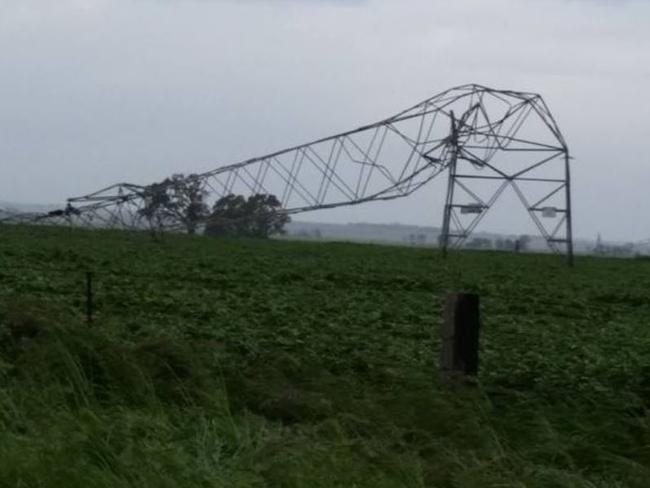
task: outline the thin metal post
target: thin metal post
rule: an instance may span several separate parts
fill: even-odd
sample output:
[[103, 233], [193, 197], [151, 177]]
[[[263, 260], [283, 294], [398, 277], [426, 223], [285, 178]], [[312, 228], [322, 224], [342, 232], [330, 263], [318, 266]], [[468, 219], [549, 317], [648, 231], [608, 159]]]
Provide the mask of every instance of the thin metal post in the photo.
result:
[[91, 326], [93, 319], [93, 301], [92, 278], [92, 272], [87, 271], [85, 277], [86, 275], [86, 314], [87, 324]]

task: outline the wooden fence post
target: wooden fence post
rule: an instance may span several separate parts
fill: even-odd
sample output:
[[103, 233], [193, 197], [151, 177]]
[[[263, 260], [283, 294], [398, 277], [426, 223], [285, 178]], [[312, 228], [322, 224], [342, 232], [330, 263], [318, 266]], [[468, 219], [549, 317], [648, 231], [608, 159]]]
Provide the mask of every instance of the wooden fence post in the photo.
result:
[[476, 375], [478, 371], [479, 357], [478, 353], [480, 320], [479, 295], [470, 293], [451, 293], [447, 295], [443, 315], [443, 323], [441, 333], [442, 345], [440, 367], [442, 374], [447, 377], [462, 375]]

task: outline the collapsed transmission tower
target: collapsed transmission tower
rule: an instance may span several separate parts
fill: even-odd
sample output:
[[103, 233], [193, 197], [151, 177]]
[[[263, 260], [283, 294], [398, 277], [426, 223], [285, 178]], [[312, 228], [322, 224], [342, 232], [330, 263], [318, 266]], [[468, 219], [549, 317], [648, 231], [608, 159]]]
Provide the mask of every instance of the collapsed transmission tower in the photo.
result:
[[[445, 171], [449, 174], [440, 245], [445, 250], [460, 247], [507, 188], [512, 188], [552, 251], [566, 254], [570, 263], [573, 259], [569, 159], [568, 147], [550, 111], [539, 94], [499, 90], [472, 84], [449, 89], [387, 119], [346, 132], [188, 177], [201, 185], [209, 204], [229, 194], [275, 194], [280, 201], [284, 212], [289, 214], [379, 200], [388, 200], [408, 196]], [[147, 227], [148, 186], [120, 183], [81, 197], [69, 198], [67, 208], [31, 219], [51, 223], [141, 229]], [[162, 223], [168, 229], [179, 228], [179, 222], [172, 219]]]

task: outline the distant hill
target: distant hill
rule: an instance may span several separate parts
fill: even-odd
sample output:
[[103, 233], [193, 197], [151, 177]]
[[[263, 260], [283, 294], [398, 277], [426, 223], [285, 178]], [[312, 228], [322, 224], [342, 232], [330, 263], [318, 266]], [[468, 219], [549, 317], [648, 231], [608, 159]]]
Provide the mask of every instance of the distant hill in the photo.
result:
[[26, 212], [30, 213], [35, 212], [47, 212], [61, 207], [61, 205], [47, 204], [30, 204], [32, 203], [24, 204], [19, 203], [4, 201], [0, 201], [0, 212], [11, 213], [22, 213]]
[[[398, 224], [352, 223], [345, 224], [294, 221], [286, 226], [288, 237], [295, 239], [350, 241], [437, 247], [441, 229], [437, 227]], [[609, 251], [603, 254], [622, 256], [632, 256], [636, 254], [650, 254], [650, 243], [643, 244], [607, 243], [606, 247]], [[513, 242], [522, 236], [515, 234], [503, 234], [487, 232], [476, 232], [467, 240], [466, 244], [477, 243], [488, 240], [492, 248], [496, 248], [498, 242]], [[588, 239], [574, 239], [574, 251], [579, 254], [593, 254], [597, 242]], [[528, 250], [536, 252], [548, 252], [547, 242], [540, 236], [529, 236]]]
[[[395, 223], [388, 224], [360, 223], [337, 224], [333, 223], [319, 223], [299, 221], [294, 221], [287, 225], [288, 234], [293, 237], [311, 239], [336, 240], [387, 243], [427, 246], [437, 246], [441, 231], [439, 227], [410, 225]], [[513, 241], [519, 238], [519, 234], [506, 235], [484, 232], [473, 233], [469, 241], [476, 239], [485, 239], [496, 242], [498, 240], [509, 240]], [[532, 236], [530, 240], [530, 249], [545, 250], [546, 244], [542, 238]]]
[[432, 227], [399, 224], [351, 223], [344, 224], [330, 223], [320, 223], [300, 221], [293, 221], [286, 226], [288, 235], [298, 238], [386, 243], [402, 243], [406, 244], [415, 243], [423, 245], [434, 245], [437, 241], [440, 232], [440, 228]]
[[[400, 224], [401, 223], [322, 223], [294, 220], [286, 226], [288, 238], [299, 239], [362, 242], [437, 247], [441, 229], [437, 227]], [[650, 255], [650, 240], [638, 243], [604, 242], [602, 254], [621, 256]], [[0, 201], [0, 219], [19, 213], [43, 213], [62, 208], [61, 204], [26, 204], [4, 201]], [[471, 245], [472, 241], [489, 240], [494, 248], [499, 241], [514, 241], [522, 236], [515, 234], [503, 234], [487, 232], [476, 232], [466, 241]], [[596, 254], [596, 241], [587, 239], [574, 239], [574, 251], [579, 254]], [[542, 236], [530, 236], [528, 249], [535, 252], [548, 252], [548, 247]]]
[[33, 204], [21, 204], [13, 202], [0, 201], [0, 220], [10, 218], [13, 220], [14, 216], [19, 215], [23, 217], [28, 217], [35, 214], [40, 214], [61, 208], [61, 205]]

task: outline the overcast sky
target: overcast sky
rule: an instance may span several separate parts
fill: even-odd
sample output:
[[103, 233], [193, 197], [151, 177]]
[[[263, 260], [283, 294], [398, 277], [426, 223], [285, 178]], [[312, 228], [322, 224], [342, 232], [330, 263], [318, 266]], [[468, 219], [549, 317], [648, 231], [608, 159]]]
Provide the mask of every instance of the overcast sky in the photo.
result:
[[[121, 181], [145, 184], [174, 173], [202, 171], [382, 119], [454, 85], [469, 83], [541, 93], [553, 112], [573, 153], [574, 225], [576, 236], [637, 240], [650, 237], [650, 157], [646, 145], [650, 137], [650, 1], [561, 0], [231, 0], [0, 0], [0, 201], [54, 203]], [[308, 214], [302, 220], [395, 222], [440, 225], [443, 182], [443, 178], [411, 199]], [[483, 230], [516, 231], [506, 209], [482, 226]]]

